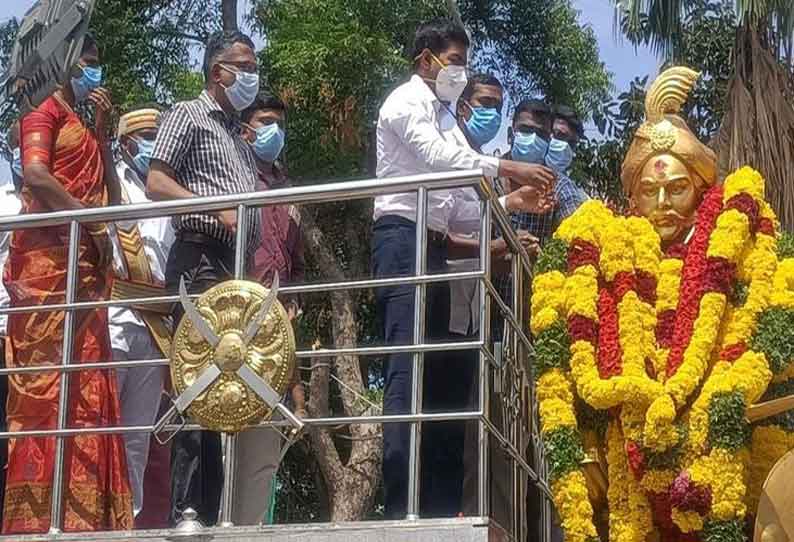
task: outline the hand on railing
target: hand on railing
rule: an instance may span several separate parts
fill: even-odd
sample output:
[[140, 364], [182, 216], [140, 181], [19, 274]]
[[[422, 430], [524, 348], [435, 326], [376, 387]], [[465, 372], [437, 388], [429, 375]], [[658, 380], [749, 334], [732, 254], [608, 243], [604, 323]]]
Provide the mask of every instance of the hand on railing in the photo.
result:
[[113, 250], [107, 226], [103, 223], [97, 224], [88, 224], [85, 226], [96, 249], [98, 254], [97, 269], [102, 270], [111, 265], [113, 256]]
[[237, 229], [237, 211], [234, 209], [224, 209], [226, 210], [217, 211], [215, 215], [218, 219], [222, 226], [229, 230], [231, 233], [235, 233]]

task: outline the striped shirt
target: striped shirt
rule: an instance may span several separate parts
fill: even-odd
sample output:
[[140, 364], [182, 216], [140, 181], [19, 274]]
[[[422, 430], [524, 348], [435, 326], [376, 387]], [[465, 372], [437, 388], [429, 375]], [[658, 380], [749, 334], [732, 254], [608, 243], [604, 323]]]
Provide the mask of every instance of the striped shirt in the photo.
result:
[[[241, 123], [237, 117], [225, 113], [214, 98], [205, 89], [197, 99], [179, 103], [162, 115], [152, 158], [163, 162], [175, 170], [175, 180], [186, 189], [198, 196], [211, 196], [255, 191], [257, 179], [255, 160], [250, 146], [241, 136]], [[176, 231], [198, 232], [214, 238], [231, 247], [235, 246], [234, 234], [220, 224], [216, 217], [206, 214], [186, 214], [173, 217], [173, 224]], [[247, 230], [247, 253], [252, 253], [261, 243], [260, 211], [252, 208], [248, 211]]]

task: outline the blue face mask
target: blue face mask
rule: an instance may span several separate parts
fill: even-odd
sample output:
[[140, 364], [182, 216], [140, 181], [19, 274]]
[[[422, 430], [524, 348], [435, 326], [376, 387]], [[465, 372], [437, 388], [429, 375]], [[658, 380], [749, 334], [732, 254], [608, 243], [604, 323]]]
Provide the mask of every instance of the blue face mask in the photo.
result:
[[568, 142], [554, 138], [552, 138], [549, 144], [545, 161], [548, 166], [558, 173], [564, 173], [569, 169], [573, 160], [575, 154]]
[[466, 129], [474, 144], [481, 147], [495, 138], [501, 126], [501, 115], [496, 108], [475, 107], [469, 106], [472, 112], [471, 116], [465, 123]]
[[236, 111], [241, 111], [253, 103], [259, 91], [259, 74], [233, 70], [222, 65], [220, 66], [228, 71], [235, 74], [235, 82], [230, 86], [225, 88], [225, 93], [229, 102]]
[[521, 132], [516, 132], [514, 138], [513, 145], [511, 151], [511, 155], [514, 160], [530, 163], [536, 163], [540, 164], [544, 161], [549, 145], [543, 138], [534, 133], [529, 134]]
[[101, 85], [102, 79], [102, 68], [98, 67], [81, 66], [82, 74], [80, 77], [70, 79], [76, 103], [83, 102], [93, 90], [97, 89]]
[[281, 152], [283, 148], [285, 140], [285, 132], [276, 122], [268, 125], [262, 126], [255, 130], [256, 134], [256, 139], [252, 144], [256, 156], [262, 161], [270, 163], [274, 162]]
[[23, 171], [21, 157], [21, 149], [18, 147], [13, 150], [13, 156], [11, 164], [12, 172], [14, 176], [20, 179], [23, 177]]
[[145, 178], [148, 174], [151, 156], [152, 156], [155, 144], [154, 141], [141, 138], [136, 138], [135, 141], [139, 150], [136, 155], [132, 157], [133, 164], [140, 175], [141, 175]]

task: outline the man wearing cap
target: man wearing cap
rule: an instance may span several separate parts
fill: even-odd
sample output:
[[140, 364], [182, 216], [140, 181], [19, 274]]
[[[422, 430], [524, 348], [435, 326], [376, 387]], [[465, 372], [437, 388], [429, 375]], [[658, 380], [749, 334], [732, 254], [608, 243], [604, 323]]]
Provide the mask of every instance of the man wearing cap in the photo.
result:
[[[120, 221], [111, 227], [114, 250], [114, 268], [116, 275], [111, 298], [118, 299], [164, 296], [164, 271], [169, 251], [174, 239], [174, 234], [168, 217], [148, 219]], [[109, 312], [109, 328], [114, 361], [134, 361], [167, 357], [170, 349], [170, 307], [146, 305], [141, 307], [110, 307]], [[118, 138], [120, 157], [116, 165], [121, 188], [121, 204], [149, 203], [145, 193], [145, 183], [156, 136], [160, 112], [157, 106], [133, 109], [119, 119]], [[120, 368], [116, 370], [120, 398], [122, 425], [144, 426], [153, 424], [159, 407], [166, 367], [159, 365], [151, 366]], [[150, 433], [137, 432], [124, 434], [129, 477], [133, 496], [133, 512], [137, 517], [143, 505], [143, 482], [149, 453]], [[168, 490], [168, 478], [163, 481], [163, 492]]]

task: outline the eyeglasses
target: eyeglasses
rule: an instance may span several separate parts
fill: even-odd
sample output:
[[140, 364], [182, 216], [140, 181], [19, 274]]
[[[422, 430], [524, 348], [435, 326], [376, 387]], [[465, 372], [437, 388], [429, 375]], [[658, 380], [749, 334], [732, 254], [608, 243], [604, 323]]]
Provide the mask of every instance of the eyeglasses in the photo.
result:
[[220, 67], [232, 73], [246, 72], [247, 73], [257, 73], [258, 67], [256, 63], [244, 62], [227, 61], [223, 61], [218, 63]]

